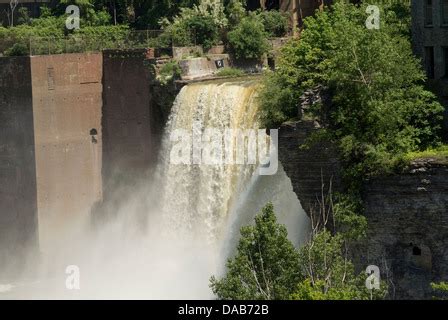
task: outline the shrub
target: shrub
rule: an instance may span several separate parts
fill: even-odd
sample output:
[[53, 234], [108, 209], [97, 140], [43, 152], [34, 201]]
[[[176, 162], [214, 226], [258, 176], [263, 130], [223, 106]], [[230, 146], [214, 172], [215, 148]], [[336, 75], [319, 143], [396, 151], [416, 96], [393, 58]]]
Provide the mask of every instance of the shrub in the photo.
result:
[[180, 46], [191, 46], [194, 42], [192, 38], [190, 30], [186, 27], [185, 23], [172, 23], [164, 27], [164, 32], [159, 36], [161, 47]]
[[230, 0], [226, 7], [226, 15], [228, 16], [230, 29], [231, 28], [239, 24], [244, 17], [245, 17], [247, 13], [245, 7], [246, 1], [244, 0]]
[[166, 45], [171, 43], [175, 46], [179, 46], [202, 45], [206, 51], [219, 41], [220, 29], [227, 25], [227, 19], [224, 13], [224, 8], [221, 1], [202, 1], [199, 5], [195, 5], [191, 8], [182, 8], [179, 15], [175, 16], [173, 20], [168, 20], [166, 17], [159, 22], [165, 32], [161, 37], [161, 42]]
[[11, 48], [6, 50], [4, 54], [6, 55], [4, 56], [26, 56], [29, 54], [29, 50], [27, 46], [25, 44], [21, 43], [15, 43]]
[[255, 15], [250, 15], [241, 20], [241, 21], [236, 27], [236, 28], [228, 33], [228, 39], [230, 47], [232, 51], [239, 60], [241, 58], [246, 59], [260, 59], [264, 54], [268, 52], [269, 46], [267, 39], [267, 35], [261, 22]]
[[165, 85], [172, 81], [176, 80], [176, 79], [180, 78], [181, 74], [181, 69], [177, 61], [170, 61], [163, 65], [159, 72], [158, 79], [162, 85]]
[[283, 13], [275, 10], [265, 11], [261, 11], [258, 15], [269, 37], [281, 37], [286, 35], [288, 31], [289, 25], [288, 16]]
[[204, 13], [198, 9], [186, 9], [184, 8], [179, 16], [176, 16], [173, 21], [165, 20], [161, 21], [162, 27], [165, 33], [161, 35], [161, 42], [168, 46], [171, 42], [173, 46], [190, 46], [194, 44], [203, 46], [207, 50], [218, 42], [219, 38], [219, 26], [212, 15]]
[[213, 19], [211, 16], [195, 15], [186, 21], [186, 25], [188, 29], [191, 32], [196, 44], [202, 45], [205, 50], [210, 49], [214, 45], [218, 43], [219, 37], [219, 29], [217, 24], [215, 24]]

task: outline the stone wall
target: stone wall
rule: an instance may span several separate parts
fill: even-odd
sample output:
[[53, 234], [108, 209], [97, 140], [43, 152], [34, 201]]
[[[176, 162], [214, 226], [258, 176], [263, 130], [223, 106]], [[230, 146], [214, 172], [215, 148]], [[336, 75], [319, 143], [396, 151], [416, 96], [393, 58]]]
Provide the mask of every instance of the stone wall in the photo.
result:
[[25, 249], [29, 244], [34, 251], [38, 248], [37, 229], [37, 213], [36, 182], [33, 121], [31, 75], [30, 59], [26, 57], [17, 57], [13, 58], [0, 58], [0, 271], [13, 262], [13, 257], [19, 261], [25, 257]]
[[[359, 273], [369, 265], [376, 265], [380, 268], [383, 279], [389, 281], [390, 297], [396, 299], [430, 299], [433, 294], [430, 288], [430, 282], [448, 281], [448, 165], [429, 160], [412, 163], [412, 167], [403, 174], [385, 176], [366, 182], [363, 188], [363, 195], [368, 226], [368, 235], [365, 242], [352, 247], [351, 254]], [[340, 188], [339, 179], [340, 167], [336, 151], [332, 145], [315, 145], [310, 149], [303, 151], [300, 147], [318, 127], [311, 121], [300, 121], [283, 124], [279, 132], [279, 159], [292, 182], [293, 187], [306, 212], [310, 214], [313, 208], [317, 207], [317, 200], [321, 194], [322, 181], [326, 188], [332, 177], [335, 191]]]

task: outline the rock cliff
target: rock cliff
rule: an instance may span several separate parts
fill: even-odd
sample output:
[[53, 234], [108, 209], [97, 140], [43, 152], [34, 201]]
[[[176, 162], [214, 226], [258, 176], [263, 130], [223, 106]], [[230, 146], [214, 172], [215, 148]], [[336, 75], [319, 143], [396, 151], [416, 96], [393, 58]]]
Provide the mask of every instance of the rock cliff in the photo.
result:
[[[368, 220], [368, 235], [364, 243], [358, 244], [351, 251], [357, 270], [363, 270], [370, 264], [376, 265], [380, 268], [382, 278], [388, 281], [390, 289], [390, 297], [397, 299], [427, 299], [433, 296], [429, 283], [448, 280], [448, 165], [428, 159], [414, 162], [407, 171], [401, 174], [385, 176], [366, 182], [362, 191], [365, 208], [365, 214]], [[325, 189], [332, 180], [333, 190], [340, 190], [340, 167], [336, 149], [331, 145], [326, 144], [316, 145], [309, 149], [301, 148], [312, 132], [319, 127], [310, 121], [287, 122], [281, 126], [279, 134], [279, 159], [292, 182], [293, 187], [306, 212], [310, 214], [321, 196], [323, 183]]]

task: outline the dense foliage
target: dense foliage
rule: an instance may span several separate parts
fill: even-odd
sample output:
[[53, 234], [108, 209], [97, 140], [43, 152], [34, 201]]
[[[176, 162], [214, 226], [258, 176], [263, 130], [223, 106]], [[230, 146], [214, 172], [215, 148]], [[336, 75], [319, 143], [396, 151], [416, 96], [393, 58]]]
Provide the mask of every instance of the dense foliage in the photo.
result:
[[258, 15], [264, 28], [267, 33], [269, 37], [281, 37], [286, 35], [288, 31], [289, 27], [289, 23], [288, 16], [285, 14], [275, 10], [269, 11], [260, 11]]
[[239, 24], [234, 29], [228, 33], [228, 39], [230, 47], [236, 58], [251, 59], [260, 59], [269, 49], [269, 44], [267, 38], [267, 34], [262, 23], [258, 17], [252, 14], [243, 18]]
[[[126, 39], [130, 31], [128, 26], [122, 25], [109, 25], [109, 15], [103, 11], [84, 16], [80, 22], [83, 27], [78, 30], [67, 31], [65, 24], [66, 15], [54, 15], [50, 9], [43, 8], [41, 17], [37, 19], [32, 19], [27, 23], [22, 24], [7, 28], [0, 26], [0, 53], [7, 55], [28, 55], [30, 51], [34, 54], [72, 52], [95, 50], [102, 48], [112, 48], [117, 46]], [[91, 7], [85, 5], [87, 9]]]
[[[54, 8], [41, 7], [41, 17], [32, 19], [25, 8], [20, 8], [16, 14], [18, 18], [14, 27], [6, 28], [0, 27], [0, 54], [13, 55], [55, 53], [98, 50], [102, 48], [149, 47], [167, 48], [173, 46], [186, 46], [201, 45], [206, 50], [221, 42], [227, 44], [239, 58], [260, 58], [268, 49], [268, 37], [285, 35], [288, 28], [288, 18], [277, 11], [259, 11], [250, 13], [245, 10], [245, 0], [231, 0], [227, 1], [215, 0], [150, 1], [124, 0], [109, 1], [105, 0], [63, 0]], [[65, 29], [66, 7], [72, 3], [80, 8], [80, 30]], [[151, 29], [161, 29], [148, 33], [144, 31], [140, 32], [134, 28]]]
[[357, 275], [352, 264], [346, 255], [344, 233], [333, 235], [324, 228], [315, 233], [309, 243], [299, 249], [295, 249], [287, 237], [286, 227], [277, 223], [272, 204], [268, 204], [256, 218], [254, 226], [246, 226], [241, 229], [241, 236], [235, 256], [229, 259], [227, 265], [227, 273], [221, 280], [211, 277], [211, 287], [214, 293], [221, 299], [332, 299], [336, 300], [349, 299], [370, 299], [383, 297], [386, 291], [384, 284], [382, 288], [373, 292], [366, 289], [365, 282], [366, 276], [362, 274]]
[[309, 112], [310, 116], [322, 119], [323, 114], [328, 118], [326, 138], [333, 140], [339, 145], [346, 164], [346, 173], [352, 178], [391, 170], [403, 155], [410, 151], [415, 151], [437, 144], [439, 140], [443, 107], [436, 101], [434, 95], [423, 88], [425, 77], [418, 61], [412, 53], [410, 42], [405, 34], [403, 24], [397, 24], [397, 14], [386, 7], [379, 30], [370, 30], [365, 27], [366, 13], [364, 4], [358, 7], [338, 0], [331, 8], [306, 19], [305, 28], [299, 40], [294, 39], [284, 47], [277, 70], [267, 77], [265, 88], [261, 96], [262, 108], [262, 117], [267, 127], [274, 127], [287, 120], [298, 116], [299, 98], [304, 91], [322, 85], [332, 96], [332, 103], [328, 110], [321, 104], [315, 105]]
[[161, 23], [162, 27], [165, 31], [162, 37], [167, 44], [167, 40], [171, 40], [174, 46], [180, 46], [201, 45], [206, 49], [218, 43], [220, 34], [220, 29], [227, 25], [227, 20], [224, 13], [224, 6], [219, 7], [215, 6], [210, 2], [204, 2], [199, 5], [192, 8], [183, 8], [180, 14], [176, 16], [171, 20], [167, 19], [162, 20]]

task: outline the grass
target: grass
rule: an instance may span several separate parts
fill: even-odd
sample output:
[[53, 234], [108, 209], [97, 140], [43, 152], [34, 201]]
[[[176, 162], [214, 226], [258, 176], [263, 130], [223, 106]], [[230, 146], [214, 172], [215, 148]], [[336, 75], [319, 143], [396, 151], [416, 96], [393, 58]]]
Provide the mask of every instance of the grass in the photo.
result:
[[440, 163], [447, 164], [448, 164], [448, 145], [444, 144], [439, 147], [425, 150], [424, 151], [416, 152], [411, 152], [405, 155], [404, 160], [406, 160], [406, 162], [410, 162], [419, 159], [433, 159]]
[[240, 77], [245, 75], [244, 71], [241, 70], [236, 68], [226, 67], [221, 69], [216, 73], [217, 76], [224, 77]]

